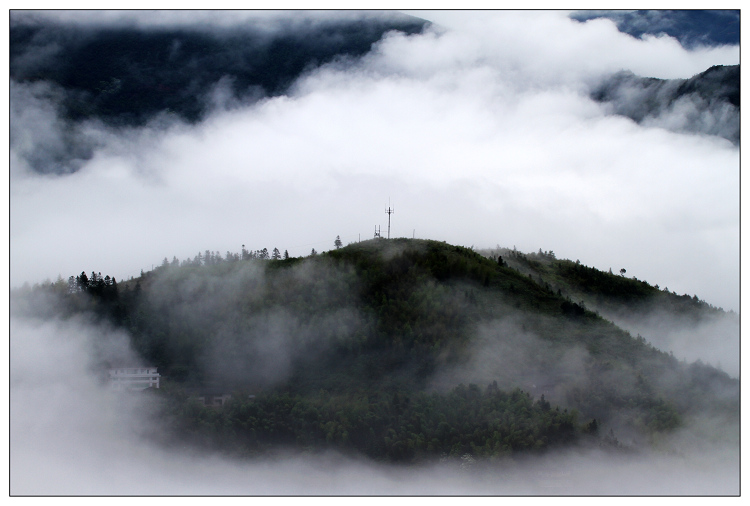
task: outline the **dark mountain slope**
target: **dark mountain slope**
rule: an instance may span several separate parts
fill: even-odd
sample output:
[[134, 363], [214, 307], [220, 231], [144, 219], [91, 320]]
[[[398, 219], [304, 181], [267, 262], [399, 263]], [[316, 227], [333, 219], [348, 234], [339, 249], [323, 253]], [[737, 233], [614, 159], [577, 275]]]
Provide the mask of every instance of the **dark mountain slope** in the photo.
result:
[[697, 9], [673, 10], [661, 9], [659, 10], [621, 10], [599, 11], [576, 11], [570, 15], [571, 19], [582, 22], [598, 18], [608, 18], [616, 23], [619, 31], [641, 39], [646, 34], [658, 36], [667, 35], [675, 38], [685, 47], [689, 49], [702, 46], [739, 45], [740, 41], [740, 10], [703, 10]]
[[[467, 248], [426, 240], [371, 240], [307, 258], [271, 260], [205, 255], [179, 265], [167, 263], [135, 280], [118, 284], [115, 291], [97, 275], [95, 284], [81, 285], [80, 278], [14, 295], [14, 314], [35, 313], [38, 300], [56, 291], [64, 292], [51, 312], [62, 317], [90, 313], [130, 332], [133, 346], [145, 362], [160, 367], [176, 426], [202, 441], [217, 437], [231, 448], [238, 438], [250, 452], [278, 444], [335, 445], [379, 458], [410, 460], [466, 452], [490, 456], [523, 450], [537, 450], [595, 436], [598, 427], [613, 429], [633, 444], [645, 444], [649, 437], [677, 429], [697, 415], [737, 416], [738, 382], [708, 365], [682, 363], [589, 310], [583, 302], [568, 297], [545, 280], [509, 265], [519, 259], [487, 258]], [[235, 393], [236, 402], [219, 414], [190, 404], [190, 392], [206, 389]], [[627, 299], [641, 297], [637, 286], [614, 275], [604, 277]], [[563, 279], [569, 279], [564, 267], [546, 267]], [[248, 393], [256, 395], [254, 403], [246, 401]]]
[[283, 94], [302, 72], [337, 58], [362, 56], [388, 31], [397, 30], [407, 33], [420, 33], [426, 22], [409, 16], [342, 21], [319, 22], [314, 25], [296, 24], [288, 29], [269, 34], [251, 26], [220, 30], [194, 27], [158, 27], [150, 28], [59, 25], [20, 17], [10, 27], [10, 78], [20, 82], [46, 81], [61, 87], [66, 93], [62, 116], [74, 120], [97, 118], [116, 125], [141, 125], [160, 112], [170, 111], [189, 121], [198, 121], [208, 109], [210, 92], [220, 81], [225, 83], [234, 98], [240, 99]]
[[736, 378], [739, 374], [739, 315], [731, 311], [727, 312], [700, 299], [696, 295], [678, 294], [658, 285], [651, 285], [646, 281], [627, 276], [625, 271], [618, 273], [606, 272], [575, 262], [557, 259], [552, 251], [526, 254], [506, 249], [499, 248], [482, 252], [493, 259], [500, 255], [512, 266], [553, 290], [576, 301], [633, 334], [641, 336], [658, 348], [691, 361], [699, 359], [721, 365]]
[[427, 22], [409, 16], [321, 22], [313, 24], [294, 24], [288, 28], [269, 33], [253, 26], [219, 29], [200, 27], [154, 27], [62, 25], [18, 15], [10, 26], [10, 78], [19, 82], [47, 81], [62, 88], [67, 95], [63, 105], [63, 117], [75, 120], [97, 118], [117, 125], [141, 125], [160, 112], [170, 111], [189, 121], [198, 121], [208, 109], [210, 92], [220, 82], [225, 83], [234, 98], [241, 100], [283, 94], [302, 72], [337, 58], [362, 56], [388, 31], [396, 30], [408, 33], [419, 33]]
[[626, 116], [639, 123], [663, 127], [677, 132], [699, 133], [723, 137], [739, 145], [740, 75], [740, 66], [715, 66], [689, 79], [673, 79], [669, 80], [639, 77], [628, 71], [623, 71], [613, 75], [597, 86], [591, 93], [592, 98], [609, 106], [614, 114]]
[[[42, 173], [64, 174], [77, 171], [90, 158], [101, 141], [87, 129], [87, 120], [111, 128], [168, 125], [176, 119], [193, 123], [200, 121], [213, 110], [253, 103], [263, 98], [284, 95], [301, 75], [333, 60], [344, 64], [369, 52], [373, 44], [391, 30], [411, 34], [421, 32], [428, 22], [410, 16], [394, 14], [374, 14], [349, 19], [319, 16], [314, 20], [294, 16], [265, 25], [261, 23], [221, 27], [206, 25], [186, 25], [139, 27], [127, 24], [61, 23], [26, 12], [12, 12], [10, 28], [11, 144], [29, 144], [20, 151], [32, 169]], [[29, 135], [27, 121], [38, 121], [34, 114], [43, 114], [52, 131], [45, 135]], [[41, 149], [33, 143], [45, 143]]]

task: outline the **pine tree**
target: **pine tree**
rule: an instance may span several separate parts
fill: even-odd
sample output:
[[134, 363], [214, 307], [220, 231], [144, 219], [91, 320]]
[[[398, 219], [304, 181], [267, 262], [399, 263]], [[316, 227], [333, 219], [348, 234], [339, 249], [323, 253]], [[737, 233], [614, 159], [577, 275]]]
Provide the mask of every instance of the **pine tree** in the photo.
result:
[[88, 284], [89, 282], [88, 277], [85, 272], [86, 271], [82, 271], [80, 275], [76, 277], [77, 284], [79, 291], [84, 291], [84, 292], [88, 291]]

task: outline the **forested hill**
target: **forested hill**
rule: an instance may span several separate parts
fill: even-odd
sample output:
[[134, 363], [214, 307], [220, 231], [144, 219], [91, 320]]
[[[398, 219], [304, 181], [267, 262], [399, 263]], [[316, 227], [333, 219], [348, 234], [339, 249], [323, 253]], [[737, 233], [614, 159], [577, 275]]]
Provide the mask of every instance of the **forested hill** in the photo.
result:
[[499, 259], [516, 270], [532, 277], [536, 282], [554, 290], [562, 295], [584, 301], [600, 310], [625, 308], [631, 310], [657, 305], [667, 307], [677, 314], [682, 314], [697, 319], [709, 315], [726, 314], [722, 308], [718, 308], [694, 295], [683, 294], [679, 295], [665, 287], [661, 287], [627, 275], [627, 270], [623, 268], [614, 273], [611, 269], [607, 272], [566, 259], [557, 259], [554, 251], [539, 251], [535, 253], [524, 253], [506, 248], [498, 248], [480, 251], [483, 255], [493, 259]]
[[[165, 379], [161, 393], [175, 419], [175, 435], [251, 454], [281, 445], [319, 448], [333, 446], [378, 458], [407, 461], [446, 455], [500, 455], [589, 440], [620, 448], [615, 435], [633, 447], [647, 444], [657, 435], [673, 431], [696, 417], [717, 416], [733, 419], [738, 415], [738, 381], [709, 365], [683, 362], [600, 316], [574, 294], [574, 289], [603, 294], [609, 304], [630, 304], [663, 292], [647, 284], [556, 259], [537, 263], [519, 254], [484, 256], [470, 249], [429, 240], [375, 239], [303, 258], [285, 258], [276, 250], [223, 255], [209, 251], [183, 263], [176, 259], [127, 282], [86, 273], [33, 289], [15, 290], [12, 296], [12, 314], [49, 318], [88, 314], [126, 331], [143, 363], [158, 366]], [[234, 394], [232, 402], [220, 411], [191, 404], [191, 393], [204, 389]], [[722, 311], [691, 299], [684, 311]], [[100, 356], [102, 370], [117, 357]]]
[[591, 310], [635, 335], [642, 336], [659, 349], [677, 354], [679, 358], [686, 358], [690, 361], [700, 360], [721, 365], [736, 378], [739, 374], [739, 315], [731, 310], [727, 312], [701, 299], [697, 295], [681, 294], [629, 275], [625, 268], [604, 271], [569, 260], [557, 259], [553, 251], [540, 251], [533, 253], [522, 253], [511, 249], [498, 247], [494, 249], [481, 251], [483, 255], [493, 258], [503, 258], [511, 267], [531, 277], [537, 282]]

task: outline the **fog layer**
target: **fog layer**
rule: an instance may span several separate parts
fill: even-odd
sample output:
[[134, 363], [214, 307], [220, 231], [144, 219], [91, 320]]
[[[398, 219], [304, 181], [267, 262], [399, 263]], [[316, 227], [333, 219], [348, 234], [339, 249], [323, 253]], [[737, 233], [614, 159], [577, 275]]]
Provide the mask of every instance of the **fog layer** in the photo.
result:
[[664, 451], [633, 455], [613, 455], [604, 451], [574, 450], [541, 458], [502, 462], [489, 466], [466, 459], [461, 464], [445, 463], [413, 468], [391, 467], [332, 454], [291, 457], [283, 454], [268, 460], [235, 461], [215, 455], [199, 454], [187, 448], [165, 448], [154, 443], [165, 429], [157, 415], [158, 407], [147, 394], [119, 394], [111, 390], [91, 366], [103, 357], [128, 357], [123, 335], [82, 321], [50, 322], [14, 319], [11, 323], [10, 495], [282, 495], [337, 494], [371, 495], [410, 494], [425, 495], [524, 494], [579, 495], [666, 494], [670, 495], [737, 494], [739, 490], [737, 431], [726, 426], [718, 438], [715, 426], [705, 425], [674, 436], [683, 439], [676, 454], [667, 443]]
[[[431, 238], [469, 246], [517, 245], [522, 251], [553, 248], [561, 258], [575, 258], [602, 269], [624, 267], [633, 275], [729, 309], [739, 309], [739, 148], [718, 135], [675, 132], [663, 127], [691, 120], [692, 110], [670, 109], [668, 119], [638, 125], [590, 99], [589, 93], [602, 80], [623, 69], [644, 77], [689, 78], [714, 65], [738, 64], [739, 46], [685, 48], [667, 36], [637, 39], [618, 31], [613, 21], [598, 19], [581, 23], [555, 11], [431, 12], [421, 14], [437, 24], [420, 35], [388, 34], [365, 55], [307, 69], [284, 96], [262, 98], [246, 89], [245, 101], [226, 96], [227, 81], [217, 80], [210, 114], [204, 121], [189, 125], [166, 112], [140, 127], [111, 127], [92, 119], [71, 125], [59, 115], [60, 90], [46, 83], [12, 83], [10, 172], [11, 284], [20, 285], [94, 269], [125, 279], [173, 255], [183, 258], [205, 249], [238, 251], [240, 245], [287, 249], [293, 257], [331, 248], [337, 234], [346, 243], [369, 237], [375, 226], [388, 227], [384, 210], [390, 196], [394, 211], [391, 236]], [[142, 29], [213, 19], [204, 29], [224, 31], [228, 18], [198, 11], [151, 19]], [[65, 23], [76, 17], [77, 29], [83, 34], [105, 17], [111, 27], [122, 21], [118, 13], [47, 14]], [[253, 23], [282, 30], [286, 25], [259, 14]], [[33, 165], [55, 166], [55, 176], [38, 174]], [[320, 14], [296, 13], [295, 21]]]

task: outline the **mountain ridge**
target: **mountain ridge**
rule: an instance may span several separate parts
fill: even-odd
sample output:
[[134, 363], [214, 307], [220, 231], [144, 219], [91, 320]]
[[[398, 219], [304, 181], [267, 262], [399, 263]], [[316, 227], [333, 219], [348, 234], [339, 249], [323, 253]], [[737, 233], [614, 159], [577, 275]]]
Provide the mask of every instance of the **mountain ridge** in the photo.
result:
[[619, 71], [595, 86], [591, 93], [592, 99], [607, 105], [614, 114], [625, 116], [638, 123], [662, 127], [679, 132], [700, 133], [724, 137], [739, 146], [740, 137], [740, 65], [727, 66], [716, 65], [688, 79], [661, 79], [637, 76], [629, 71]]
[[[95, 284], [80, 285], [85, 275], [14, 295], [16, 314], [35, 313], [41, 291], [60, 291], [61, 303], [50, 312], [60, 318], [87, 312], [127, 332], [140, 359], [160, 368], [176, 425], [193, 435], [200, 433], [213, 441], [215, 429], [193, 425], [208, 412], [190, 406], [191, 392], [210, 386], [237, 393], [231, 413], [248, 412], [247, 392], [280, 409], [277, 403], [298, 404], [301, 410], [342, 403], [343, 408], [363, 396], [372, 399], [363, 410], [424, 410], [450, 395], [468, 399], [474, 395], [460, 388], [490, 389], [475, 399], [495, 399], [492, 389], [509, 394], [518, 388], [542, 415], [550, 402], [553, 412], [566, 413], [565, 432], [536, 436], [506, 447], [491, 435], [482, 436], [482, 455], [546, 448], [548, 444], [568, 444], [585, 440], [597, 426], [614, 431], [634, 449], [703, 415], [734, 415], [740, 383], [719, 370], [699, 362], [688, 364], [656, 348], [639, 335], [635, 337], [547, 282], [515, 269], [509, 264], [524, 261], [520, 255], [488, 258], [471, 249], [437, 241], [408, 239], [376, 239], [305, 257], [272, 260], [252, 258], [249, 251], [228, 260], [209, 254], [177, 265], [167, 263], [131, 281], [116, 283], [117, 296], [107, 295], [107, 283], [94, 272]], [[379, 419], [379, 429], [369, 436], [368, 424], [358, 419], [358, 444], [336, 431], [328, 438], [347, 449], [391, 460], [419, 460], [449, 449], [447, 439], [439, 444], [410, 436], [396, 419]], [[643, 286], [643, 282], [601, 272], [618, 287]], [[248, 447], [271, 449], [274, 438], [266, 433]], [[309, 444], [325, 446], [326, 436], [318, 435]], [[237, 424], [224, 416], [216, 415], [215, 423]], [[468, 438], [453, 453], [470, 451]], [[295, 429], [290, 435], [280, 439], [294, 447]], [[407, 397], [416, 403], [411, 409], [402, 404]], [[552, 259], [549, 266], [572, 264]], [[542, 418], [551, 426], [563, 422]], [[439, 416], [430, 431], [438, 431]], [[391, 438], [385, 446], [376, 441]], [[112, 358], [100, 357], [102, 365]]]

